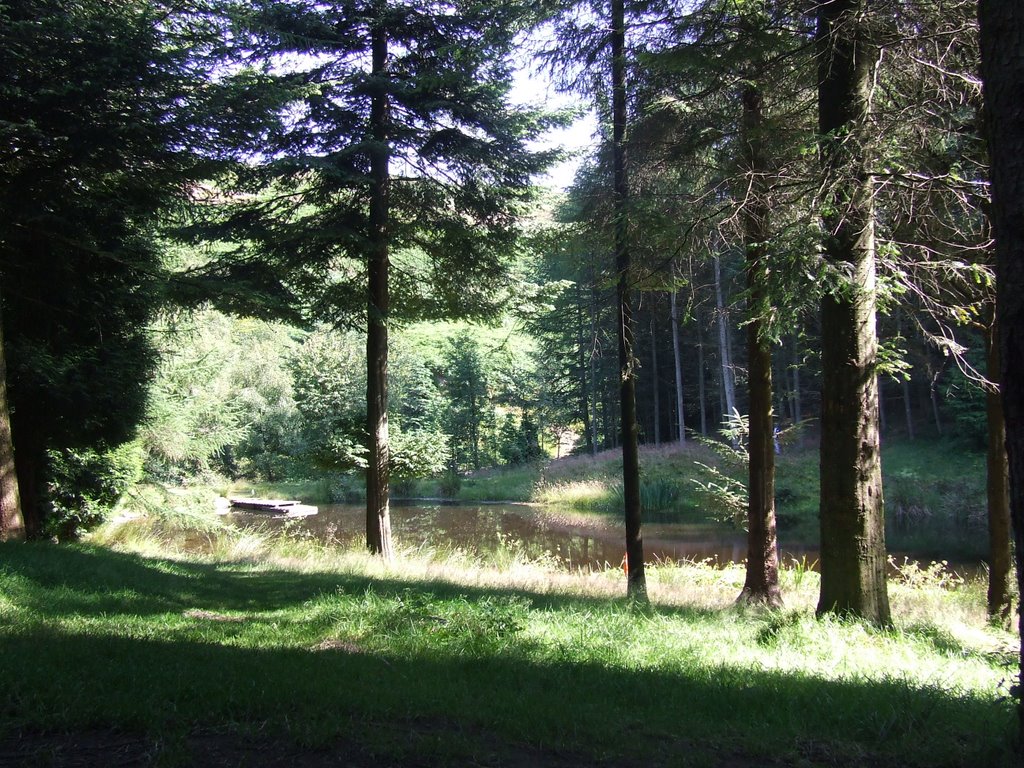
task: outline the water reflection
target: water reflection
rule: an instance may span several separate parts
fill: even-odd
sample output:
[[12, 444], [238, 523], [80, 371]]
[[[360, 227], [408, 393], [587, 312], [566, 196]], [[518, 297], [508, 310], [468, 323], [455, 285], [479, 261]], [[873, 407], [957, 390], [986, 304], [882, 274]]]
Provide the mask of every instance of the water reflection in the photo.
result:
[[[569, 569], [586, 569], [620, 565], [624, 555], [624, 535], [620, 526], [605, 518], [560, 515], [557, 511], [523, 505], [433, 505], [392, 506], [392, 526], [396, 540], [405, 546], [463, 550], [472, 555], [490, 556], [502, 551], [521, 552], [531, 559], [548, 558]], [[740, 562], [746, 558], [746, 535], [711, 524], [648, 523], [644, 527], [645, 562], [690, 559], [700, 560], [709, 559], [717, 563]], [[290, 520], [253, 513], [234, 513], [228, 517], [239, 525], [265, 524], [272, 528], [286, 528], [293, 532], [313, 536], [322, 541], [346, 546], [360, 545], [364, 538], [365, 507], [351, 505], [321, 506], [319, 515]], [[785, 546], [781, 558], [788, 562], [789, 558], [816, 560], [818, 554], [807, 548]]]

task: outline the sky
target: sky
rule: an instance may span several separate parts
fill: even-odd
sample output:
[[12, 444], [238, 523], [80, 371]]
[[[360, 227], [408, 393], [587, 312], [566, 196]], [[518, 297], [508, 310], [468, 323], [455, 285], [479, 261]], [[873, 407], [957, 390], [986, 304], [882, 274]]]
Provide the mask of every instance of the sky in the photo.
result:
[[[595, 135], [597, 128], [596, 117], [592, 109], [586, 109], [581, 117], [568, 127], [550, 130], [543, 139], [533, 144], [532, 149], [542, 150], [560, 148], [571, 153], [569, 158], [553, 166], [549, 172], [538, 180], [539, 184], [563, 191], [572, 184], [576, 171], [585, 155], [596, 146]], [[514, 103], [557, 109], [569, 107], [587, 107], [576, 94], [558, 93], [547, 73], [525, 61], [516, 72], [511, 98]]]

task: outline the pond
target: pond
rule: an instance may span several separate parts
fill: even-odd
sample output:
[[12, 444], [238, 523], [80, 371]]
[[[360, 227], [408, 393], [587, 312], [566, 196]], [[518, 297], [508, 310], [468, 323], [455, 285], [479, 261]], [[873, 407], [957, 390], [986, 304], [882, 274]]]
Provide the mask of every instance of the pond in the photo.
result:
[[[620, 565], [624, 556], [624, 530], [621, 522], [599, 516], [560, 513], [547, 508], [516, 504], [461, 504], [394, 504], [391, 509], [393, 536], [401, 545], [415, 548], [460, 549], [475, 555], [489, 556], [501, 550], [520, 552], [531, 559], [548, 558], [571, 570], [600, 568]], [[720, 564], [743, 561], [746, 556], [746, 533], [710, 523], [646, 523], [643, 528], [645, 561], [649, 563], [667, 560], [711, 560]], [[313, 536], [322, 541], [342, 545], [361, 545], [365, 535], [365, 507], [354, 505], [328, 505], [319, 507], [319, 514], [301, 518], [270, 517], [259, 513], [232, 512], [227, 518], [239, 525], [264, 525]], [[792, 558], [814, 562], [819, 556], [814, 549], [782, 541], [781, 560], [786, 563]]]

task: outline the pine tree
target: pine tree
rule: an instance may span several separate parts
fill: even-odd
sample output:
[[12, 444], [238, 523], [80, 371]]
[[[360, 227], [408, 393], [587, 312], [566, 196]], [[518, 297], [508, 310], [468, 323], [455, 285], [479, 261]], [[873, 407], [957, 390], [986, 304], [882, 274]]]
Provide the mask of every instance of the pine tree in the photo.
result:
[[508, 61], [515, 34], [524, 21], [522, 9], [509, 4], [485, 5], [458, 0], [428, 6], [395, 0], [327, 2], [284, 0], [262, 3], [249, 25], [268, 66], [290, 61], [294, 98], [266, 152], [268, 159], [257, 175], [267, 183], [263, 200], [236, 220], [250, 228], [251, 240], [266, 262], [277, 265], [312, 304], [313, 313], [326, 322], [364, 326], [367, 332], [367, 546], [373, 551], [389, 557], [388, 329], [396, 318], [488, 316], [502, 303], [501, 286], [515, 242], [517, 215], [541, 160], [524, 150], [524, 141], [542, 126], [533, 112], [511, 109], [506, 101], [511, 79]]
[[163, 268], [153, 233], [162, 211], [185, 200], [189, 184], [216, 168], [216, 133], [232, 130], [233, 118], [218, 117], [217, 127], [201, 123], [205, 102], [219, 99], [225, 92], [206, 80], [218, 33], [217, 15], [202, 4], [131, 0], [115, 4], [97, 1], [13, 0], [0, 4], [0, 258], [8, 387], [12, 404], [11, 427], [25, 526], [30, 537], [42, 534], [44, 522], [43, 490], [50, 450], [114, 446], [130, 437], [145, 408], [145, 385], [156, 356], [145, 329], [164, 295]]

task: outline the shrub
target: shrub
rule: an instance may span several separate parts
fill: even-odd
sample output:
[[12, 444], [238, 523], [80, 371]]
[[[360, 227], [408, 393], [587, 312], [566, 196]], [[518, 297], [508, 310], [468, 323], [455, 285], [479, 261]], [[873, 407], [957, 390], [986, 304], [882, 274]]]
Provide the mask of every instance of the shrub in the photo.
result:
[[136, 441], [107, 450], [86, 449], [82, 450], [65, 449], [48, 451], [49, 479], [46, 490], [46, 501], [49, 507], [46, 512], [45, 533], [63, 540], [76, 538], [100, 522], [125, 491], [142, 478], [144, 452]]

